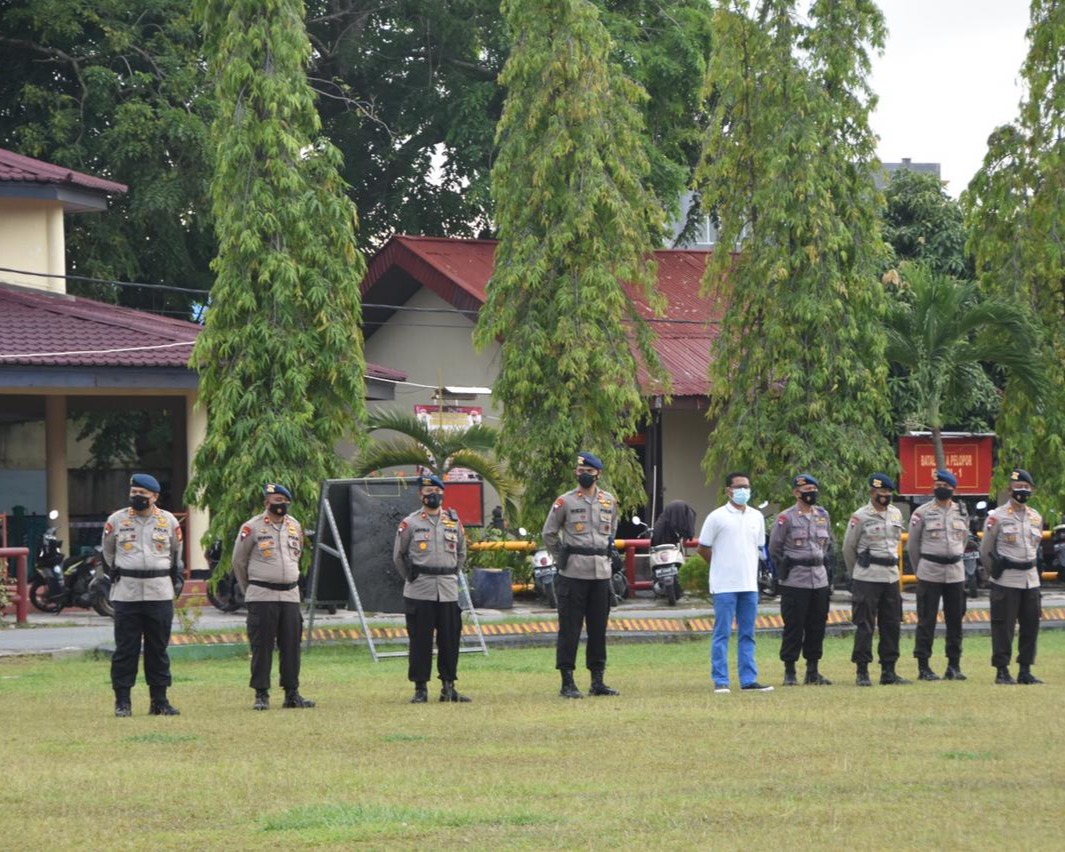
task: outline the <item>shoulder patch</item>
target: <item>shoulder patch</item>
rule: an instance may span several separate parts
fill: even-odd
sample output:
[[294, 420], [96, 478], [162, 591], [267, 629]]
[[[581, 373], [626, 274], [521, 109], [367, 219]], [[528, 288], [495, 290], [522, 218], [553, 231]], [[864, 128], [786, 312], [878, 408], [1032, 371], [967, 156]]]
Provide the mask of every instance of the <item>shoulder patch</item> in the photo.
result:
[[560, 497], [556, 500], [554, 504], [554, 508], [559, 508], [563, 506], [564, 504], [564, 499]]
[[850, 526], [856, 526], [860, 524], [862, 519], [857, 515], [852, 515], [850, 521]]
[[182, 528], [179, 524], [176, 528], [176, 537], [179, 543], [183, 541], [183, 532]]
[[777, 522], [778, 525], [784, 525], [787, 521], [787, 517], [785, 513], [781, 513], [778, 517]]
[[993, 514], [987, 518], [986, 526], [989, 528], [992, 527], [997, 523], [997, 519]]
[[108, 535], [112, 533], [114, 529], [113, 524], [109, 521], [105, 523], [104, 532], [105, 535]]
[[241, 541], [253, 533], [253, 529], [250, 525], [246, 524], [242, 527], [239, 537]]
[[406, 520], [400, 522], [398, 529], [398, 532], [402, 533], [404, 531], [408, 528], [408, 524]]
[[910, 526], [918, 526], [921, 522], [921, 515], [915, 512], [911, 517]]

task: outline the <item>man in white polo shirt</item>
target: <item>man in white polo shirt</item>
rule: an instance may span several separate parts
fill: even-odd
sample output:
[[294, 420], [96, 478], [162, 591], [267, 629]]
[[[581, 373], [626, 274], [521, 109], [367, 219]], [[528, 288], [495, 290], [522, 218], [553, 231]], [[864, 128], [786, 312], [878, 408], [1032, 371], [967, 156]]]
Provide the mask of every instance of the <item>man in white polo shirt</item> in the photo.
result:
[[715, 619], [711, 658], [715, 693], [728, 693], [730, 689], [728, 653], [732, 623], [735, 618], [738, 630], [738, 666], [741, 689], [751, 691], [771, 691], [773, 687], [759, 684], [755, 655], [755, 625], [758, 603], [757, 579], [759, 547], [765, 543], [765, 521], [759, 511], [747, 505], [751, 495], [750, 480], [748, 474], [733, 472], [725, 477], [728, 502], [711, 513], [704, 522], [699, 538], [698, 553], [710, 563], [709, 582], [714, 599]]

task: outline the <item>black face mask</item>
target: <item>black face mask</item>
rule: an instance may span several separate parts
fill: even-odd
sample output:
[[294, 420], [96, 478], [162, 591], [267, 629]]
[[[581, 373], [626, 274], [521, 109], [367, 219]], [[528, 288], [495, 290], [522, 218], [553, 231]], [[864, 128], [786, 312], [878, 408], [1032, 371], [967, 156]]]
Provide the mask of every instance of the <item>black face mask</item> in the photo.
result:
[[270, 504], [268, 508], [271, 513], [280, 517], [286, 515], [290, 504], [288, 503], [277, 503], [273, 504]]
[[438, 493], [433, 493], [422, 496], [422, 502], [427, 508], [434, 509], [439, 508], [442, 502], [442, 495]]
[[955, 493], [953, 488], [945, 487], [939, 487], [934, 489], [934, 495], [937, 500], [942, 501], [949, 500]]
[[814, 491], [800, 492], [799, 497], [802, 502], [808, 505], [814, 505], [818, 502], [819, 496], [819, 490], [812, 490]]
[[1031, 495], [1031, 492], [1027, 490], [1014, 490], [1010, 492], [1013, 499], [1020, 503], [1026, 503]]
[[875, 495], [875, 501], [878, 505], [887, 507], [891, 501], [891, 495]]
[[130, 506], [136, 511], [143, 511], [149, 508], [150, 504], [150, 497], [143, 495], [130, 495]]
[[580, 473], [577, 477], [578, 482], [581, 487], [587, 489], [593, 486], [597, 480], [597, 476], [589, 473]]

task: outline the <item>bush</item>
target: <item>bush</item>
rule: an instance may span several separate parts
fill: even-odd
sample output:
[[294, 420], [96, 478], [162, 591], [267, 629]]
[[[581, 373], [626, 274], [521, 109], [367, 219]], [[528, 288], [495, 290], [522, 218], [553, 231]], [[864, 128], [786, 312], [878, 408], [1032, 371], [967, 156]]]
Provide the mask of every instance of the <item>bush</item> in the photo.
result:
[[[471, 573], [474, 568], [484, 568], [495, 569], [510, 568], [513, 583], [532, 583], [532, 567], [528, 551], [485, 550], [477, 551], [470, 549], [467, 554], [466, 567]], [[470, 529], [466, 530], [468, 544], [485, 541], [505, 541], [522, 539], [517, 533], [492, 527], [481, 529]]]
[[697, 553], [687, 558], [680, 568], [680, 578], [682, 587], [685, 592], [703, 596], [708, 595], [709, 583], [709, 565], [704, 558]]

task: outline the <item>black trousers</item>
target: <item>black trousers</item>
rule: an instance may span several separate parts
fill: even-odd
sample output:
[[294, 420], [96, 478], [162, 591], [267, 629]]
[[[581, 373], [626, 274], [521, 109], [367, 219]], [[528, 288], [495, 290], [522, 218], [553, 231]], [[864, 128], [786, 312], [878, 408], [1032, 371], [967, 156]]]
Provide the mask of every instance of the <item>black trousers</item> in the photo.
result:
[[456, 601], [418, 600], [404, 597], [406, 621], [409, 643], [408, 679], [416, 684], [430, 681], [432, 671], [433, 639], [435, 632], [437, 651], [437, 671], [441, 681], [452, 682], [456, 680], [462, 625], [462, 611]]
[[577, 579], [558, 575], [555, 580], [558, 604], [559, 626], [556, 648], [556, 669], [561, 670], [575, 670], [577, 650], [583, 625], [587, 629], [586, 666], [590, 671], [605, 670], [607, 660], [606, 643], [606, 632], [611, 600], [609, 579], [595, 580]]
[[992, 583], [990, 587], [990, 607], [992, 650], [991, 665], [997, 668], [1008, 666], [1011, 660], [1015, 624], [1019, 623], [1019, 636], [1017, 661], [1020, 666], [1031, 666], [1035, 662], [1041, 610], [1041, 591], [1039, 587], [1023, 589], [1005, 587]]
[[153, 695], [168, 688], [172, 682], [167, 648], [169, 644], [174, 613], [173, 600], [131, 602], [113, 601], [115, 650], [112, 657], [111, 676], [113, 689], [131, 689], [136, 681], [139, 659], [143, 640], [145, 679]]
[[918, 660], [927, 660], [932, 654], [938, 612], [941, 599], [946, 630], [946, 656], [949, 662], [956, 663], [960, 660], [962, 653], [962, 620], [966, 610], [965, 581], [953, 583], [932, 582], [918, 579], [916, 597], [917, 622], [914, 655]]
[[878, 653], [880, 665], [893, 664], [899, 659], [899, 644], [902, 613], [902, 600], [898, 582], [872, 582], [853, 579], [852, 584], [852, 622], [856, 628], [851, 662], [868, 664], [872, 662], [872, 643], [874, 630], [879, 629]]
[[247, 603], [247, 627], [251, 652], [251, 674], [249, 686], [254, 689], [270, 689], [273, 654], [275, 646], [279, 652], [280, 686], [287, 691], [298, 690], [300, 678], [302, 629], [303, 619], [300, 604], [294, 601], [288, 602], [261, 601]]
[[784, 625], [779, 659], [786, 663], [795, 663], [801, 654], [808, 663], [815, 663], [821, 659], [829, 609], [830, 593], [829, 587], [813, 589], [780, 586], [780, 610]]

